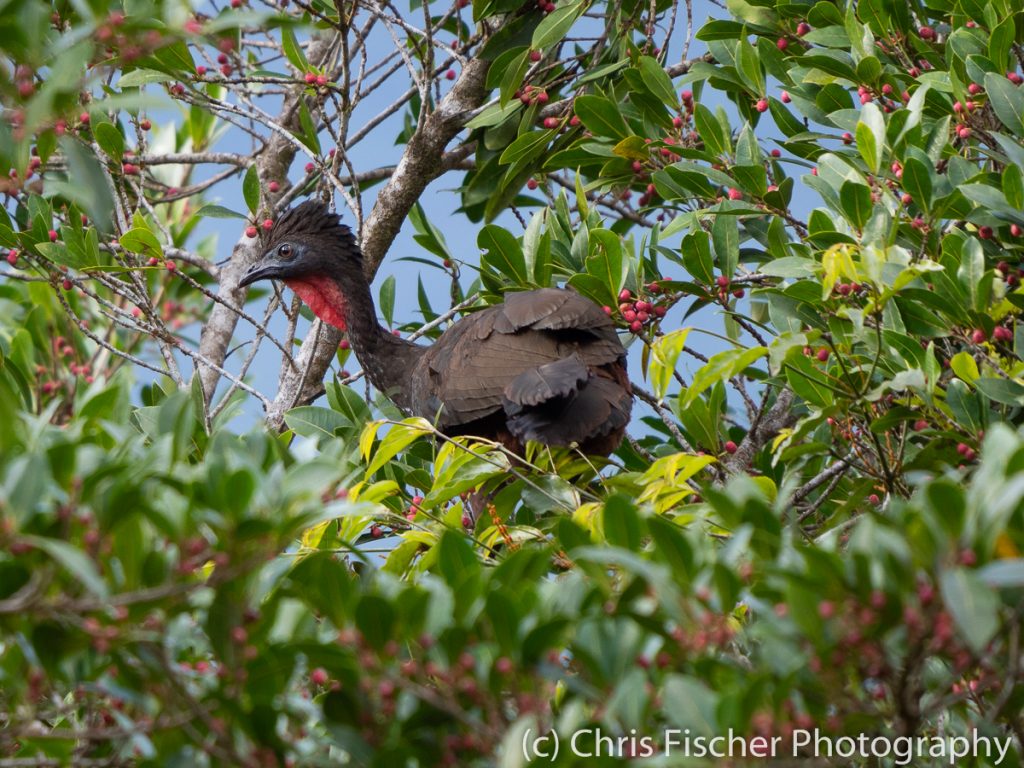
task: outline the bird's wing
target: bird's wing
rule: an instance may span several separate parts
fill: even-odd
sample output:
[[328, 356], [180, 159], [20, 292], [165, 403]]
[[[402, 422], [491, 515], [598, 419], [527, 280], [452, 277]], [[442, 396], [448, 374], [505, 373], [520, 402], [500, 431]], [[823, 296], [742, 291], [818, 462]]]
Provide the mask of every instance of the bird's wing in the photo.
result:
[[609, 318], [590, 301], [570, 291], [542, 289], [535, 291], [510, 294], [504, 303], [469, 315], [455, 324], [428, 349], [421, 371], [417, 410], [422, 413], [440, 413], [438, 425], [441, 429], [452, 429], [495, 413], [503, 407], [505, 388], [522, 375], [574, 355], [582, 366], [603, 366], [620, 360], [625, 353]]

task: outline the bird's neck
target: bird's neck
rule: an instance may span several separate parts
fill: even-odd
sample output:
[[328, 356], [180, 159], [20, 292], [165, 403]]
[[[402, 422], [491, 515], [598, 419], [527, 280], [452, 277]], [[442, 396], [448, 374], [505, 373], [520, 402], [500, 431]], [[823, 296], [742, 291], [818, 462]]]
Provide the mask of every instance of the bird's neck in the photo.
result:
[[377, 322], [376, 311], [368, 282], [361, 276], [346, 275], [341, 277], [317, 276], [285, 281], [321, 320], [346, 332], [354, 352], [372, 385], [387, 396], [403, 411], [409, 411], [409, 397], [413, 368], [425, 349], [395, 336]]

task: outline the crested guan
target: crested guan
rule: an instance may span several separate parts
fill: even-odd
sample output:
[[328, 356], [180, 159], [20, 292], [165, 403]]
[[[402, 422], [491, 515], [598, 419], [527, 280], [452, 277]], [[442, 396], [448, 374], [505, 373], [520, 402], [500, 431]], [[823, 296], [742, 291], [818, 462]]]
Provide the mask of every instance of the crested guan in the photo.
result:
[[320, 319], [347, 332], [353, 349], [373, 386], [392, 400], [405, 414], [425, 417], [447, 436], [470, 435], [497, 440], [519, 454], [528, 439], [554, 446], [577, 445], [585, 454], [606, 456], [619, 445], [630, 417], [632, 396], [626, 369], [625, 352], [611, 321], [597, 305], [573, 291], [549, 288], [508, 294], [503, 303], [472, 313], [453, 323], [431, 346], [419, 346], [392, 334], [378, 324], [368, 282], [363, 271], [362, 254], [349, 228], [322, 203], [307, 201], [285, 212], [274, 224], [261, 259], [242, 277], [241, 287], [262, 279], [279, 279], [292, 288]]

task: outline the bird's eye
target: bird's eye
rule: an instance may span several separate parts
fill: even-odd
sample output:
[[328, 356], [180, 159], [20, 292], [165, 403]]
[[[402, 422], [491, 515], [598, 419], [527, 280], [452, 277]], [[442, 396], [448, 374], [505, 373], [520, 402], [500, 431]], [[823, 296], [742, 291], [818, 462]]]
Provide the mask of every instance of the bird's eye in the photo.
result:
[[278, 250], [279, 256], [286, 259], [290, 258], [292, 255], [292, 247], [287, 243], [281, 245]]

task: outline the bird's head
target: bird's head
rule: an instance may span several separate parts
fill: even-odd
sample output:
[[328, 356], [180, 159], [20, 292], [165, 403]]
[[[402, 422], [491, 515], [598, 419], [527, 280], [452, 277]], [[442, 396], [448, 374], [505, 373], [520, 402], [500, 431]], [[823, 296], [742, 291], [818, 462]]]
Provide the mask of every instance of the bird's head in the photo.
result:
[[263, 279], [278, 279], [286, 282], [325, 278], [337, 279], [347, 274], [362, 274], [362, 259], [360, 250], [349, 228], [340, 223], [340, 215], [329, 212], [326, 205], [317, 201], [309, 200], [288, 210], [277, 219], [264, 241], [263, 254], [238, 283], [241, 288]]

